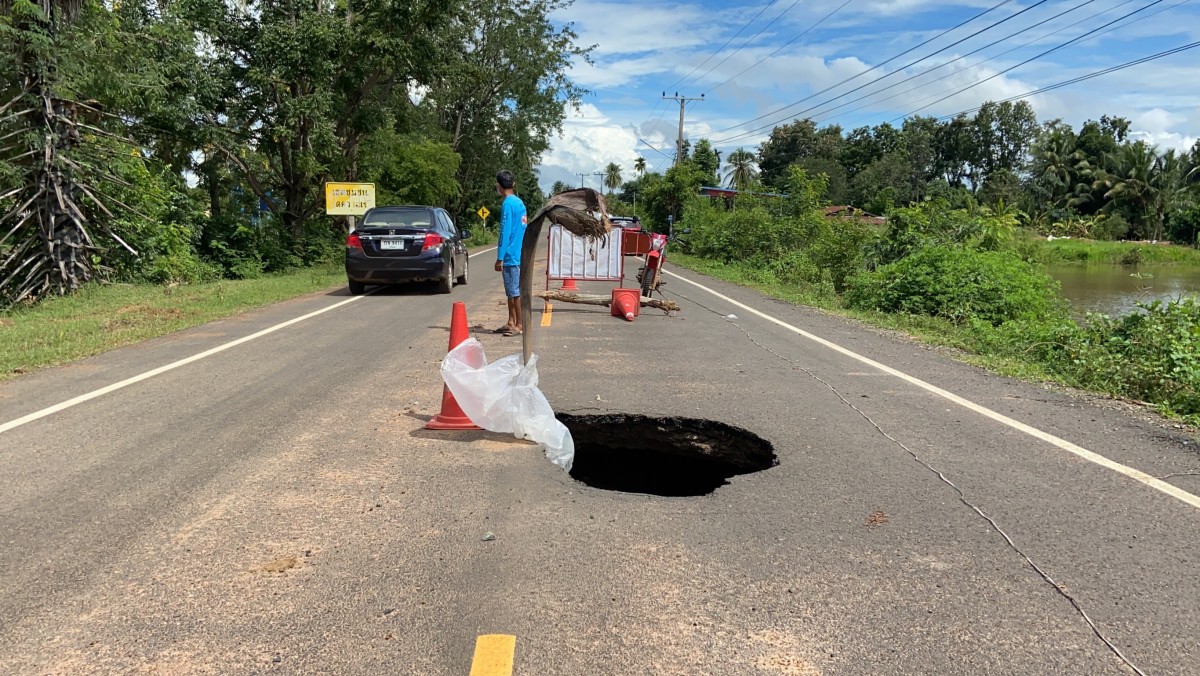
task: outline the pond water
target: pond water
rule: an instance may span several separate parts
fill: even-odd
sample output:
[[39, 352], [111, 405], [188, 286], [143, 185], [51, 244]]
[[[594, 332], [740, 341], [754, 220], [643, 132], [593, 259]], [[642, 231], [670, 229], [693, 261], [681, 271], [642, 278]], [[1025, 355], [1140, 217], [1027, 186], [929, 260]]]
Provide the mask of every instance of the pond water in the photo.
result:
[[1061, 284], [1063, 295], [1071, 302], [1072, 314], [1081, 317], [1087, 312], [1098, 312], [1116, 316], [1135, 310], [1137, 302], [1149, 302], [1156, 299], [1171, 300], [1183, 296], [1200, 296], [1200, 268], [1189, 266], [1140, 266], [1059, 264], [1047, 266], [1047, 272]]

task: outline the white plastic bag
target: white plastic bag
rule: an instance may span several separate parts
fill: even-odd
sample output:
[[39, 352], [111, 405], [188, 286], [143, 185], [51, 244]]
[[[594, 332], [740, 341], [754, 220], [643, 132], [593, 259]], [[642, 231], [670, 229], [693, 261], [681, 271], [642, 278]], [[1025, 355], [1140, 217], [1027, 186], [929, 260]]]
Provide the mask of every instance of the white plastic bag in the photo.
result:
[[528, 364], [522, 367], [520, 353], [488, 363], [481, 343], [473, 338], [469, 338], [449, 352], [442, 363], [441, 370], [444, 381], [466, 415], [476, 424], [489, 431], [511, 433], [517, 438], [533, 440], [544, 447], [547, 458], [567, 471], [573, 466], [574, 444], [569, 430], [555, 419], [553, 410], [537, 386], [536, 355], [532, 356]]

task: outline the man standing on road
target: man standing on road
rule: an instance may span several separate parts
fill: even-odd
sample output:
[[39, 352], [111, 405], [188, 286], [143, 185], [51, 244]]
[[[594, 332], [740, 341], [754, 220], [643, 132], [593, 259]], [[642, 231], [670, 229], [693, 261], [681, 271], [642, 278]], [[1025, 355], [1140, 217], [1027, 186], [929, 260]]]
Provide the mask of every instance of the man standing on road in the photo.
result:
[[519, 284], [521, 251], [527, 220], [527, 212], [523, 201], [515, 195], [515, 179], [511, 171], [503, 170], [496, 175], [497, 191], [504, 197], [501, 208], [498, 250], [498, 259], [495, 265], [495, 270], [502, 273], [508, 309], [508, 323], [494, 332], [507, 336], [519, 335], [523, 329], [521, 313]]

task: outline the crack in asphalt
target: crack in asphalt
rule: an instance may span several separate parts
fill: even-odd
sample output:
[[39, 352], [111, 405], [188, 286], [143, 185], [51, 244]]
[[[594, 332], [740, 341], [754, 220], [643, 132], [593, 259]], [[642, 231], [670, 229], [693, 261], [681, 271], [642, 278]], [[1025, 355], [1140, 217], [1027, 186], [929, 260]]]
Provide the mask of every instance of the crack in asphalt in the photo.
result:
[[[1122, 662], [1139, 676], [1146, 676], [1097, 626], [1078, 601], [1027, 555], [997, 523], [993, 518], [969, 500], [961, 489], [941, 472], [925, 461], [906, 445], [889, 434], [869, 416], [844, 396], [832, 385], [801, 364], [783, 355], [755, 339], [736, 319], [735, 315], [727, 315], [673, 290], [672, 294], [722, 318], [739, 329], [750, 342], [785, 362], [826, 386], [830, 391], [871, 425], [884, 437], [905, 451], [915, 461], [936, 476], [957, 493], [959, 501], [989, 523], [1003, 538], [1009, 547], [1023, 559], [1036, 573], [1060, 595], [1070, 603], [1098, 639]], [[1194, 475], [1200, 472], [1183, 472], [1167, 476]]]

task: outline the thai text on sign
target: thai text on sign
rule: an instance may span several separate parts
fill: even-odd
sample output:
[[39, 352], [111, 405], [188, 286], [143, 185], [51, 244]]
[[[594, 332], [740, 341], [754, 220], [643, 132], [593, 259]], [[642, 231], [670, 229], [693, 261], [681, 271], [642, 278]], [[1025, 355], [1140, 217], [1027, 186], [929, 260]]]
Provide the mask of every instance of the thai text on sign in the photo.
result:
[[360, 216], [370, 209], [375, 208], [375, 185], [371, 183], [332, 183], [325, 183], [326, 213], [330, 215], [339, 215]]

